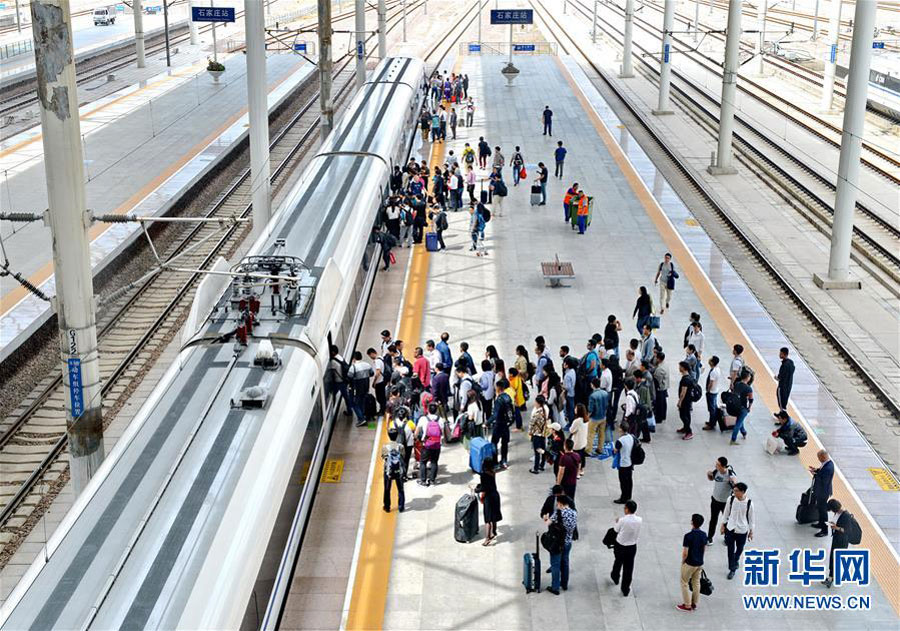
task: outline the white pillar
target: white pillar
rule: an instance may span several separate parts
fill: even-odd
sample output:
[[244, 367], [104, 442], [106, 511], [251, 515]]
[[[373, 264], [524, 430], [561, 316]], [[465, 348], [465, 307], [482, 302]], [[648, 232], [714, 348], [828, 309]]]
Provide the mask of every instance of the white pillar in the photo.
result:
[[88, 221], [85, 195], [83, 151], [81, 139], [69, 0], [31, 0], [36, 67], [45, 71], [37, 73], [45, 169], [49, 208], [48, 215], [52, 236], [56, 290], [55, 304], [57, 312], [66, 408], [71, 477], [76, 497], [84, 488], [104, 458], [101, 386], [89, 244]]
[[594, 0], [593, 3], [592, 26], [591, 37], [592, 43], [596, 43], [597, 31], [597, 4], [598, 0]]
[[407, 24], [406, 20], [407, 16], [407, 5], [406, 0], [402, 0], [402, 41], [405, 43], [407, 40], [407, 33], [406, 28]]
[[[819, 0], [815, 0], [814, 10], [813, 17], [813, 21], [812, 34], [811, 39], [814, 40], [817, 38], [818, 30], [818, 20]], [[867, 0], [872, 1], [874, 0]]]
[[741, 10], [742, 0], [729, 0], [728, 14], [726, 32], [726, 40], [720, 109], [720, 117], [718, 141], [715, 163], [707, 169], [713, 175], [737, 173], [732, 164], [732, 140], [734, 127], [735, 102], [737, 91], [738, 56], [741, 30]]
[[244, 13], [246, 48], [248, 103], [248, 116], [250, 128], [251, 184], [253, 226], [252, 241], [262, 234], [271, 216], [268, 109], [267, 97], [268, 93], [268, 82], [266, 72], [265, 21], [263, 4], [256, 0], [244, 0]]
[[356, 82], [358, 89], [364, 85], [366, 76], [365, 63], [365, 4], [364, 0], [355, 0], [355, 44], [356, 66]]
[[624, 26], [623, 49], [623, 61], [619, 78], [633, 78], [632, 49], [633, 20], [634, 10], [634, 0], [625, 0], [625, 12], [624, 16], [625, 22]]
[[22, 28], [21, 23], [21, 17], [19, 4], [19, 0], [15, 0], [16, 23], [18, 32], [21, 32]]
[[317, 68], [319, 77], [320, 97], [320, 132], [323, 140], [333, 129], [334, 117], [332, 95], [333, 64], [332, 53], [332, 7], [331, 0], [317, 0], [317, 16], [318, 22], [317, 26], [319, 61]]
[[146, 64], [145, 59], [145, 39], [142, 21], [142, 0], [133, 0], [132, 4], [134, 25], [135, 38], [136, 60], [137, 68], [144, 68]]
[[665, 0], [664, 8], [663, 29], [663, 33], [660, 57], [660, 70], [658, 104], [656, 109], [651, 112], [656, 115], [672, 114], [672, 112], [669, 108], [670, 79], [671, 71], [671, 60], [672, 52], [671, 48], [672, 36], [672, 31], [674, 23], [674, 10], [675, 0]]
[[190, 34], [190, 45], [196, 45], [199, 43], [198, 28], [198, 24], [192, 20], [192, 10], [195, 4], [195, 0], [190, 0], [188, 8], [188, 15]]
[[876, 17], [876, 3], [857, 1], [855, 7], [848, 78], [842, 129], [842, 136], [838, 170], [828, 274], [827, 280], [816, 275], [814, 279], [818, 286], [828, 289], [861, 287], [859, 281], [851, 281], [849, 268], [853, 219], [858, 192], [861, 145], [863, 137], [872, 46]]
[[[217, 62], [218, 61], [217, 54], [217, 43], [216, 26], [216, 22], [211, 22], [211, 33], [213, 45], [213, 60]], [[214, 0], [209, 0], [210, 7], [214, 6]]]
[[757, 0], [757, 20], [758, 24], [757, 55], [756, 63], [757, 67], [757, 74], [761, 76], [764, 75], [764, 58], [765, 34], [767, 15], [767, 0]]
[[842, 7], [842, 0], [831, 0], [832, 10], [829, 22], [829, 33], [827, 55], [825, 61], [822, 96], [820, 106], [823, 111], [829, 111], [833, 105], [833, 92], [835, 77], [837, 48], [839, 40], [841, 11]]
[[694, 18], [694, 29], [693, 38], [695, 42], [699, 40], [699, 12], [700, 0], [694, 0], [695, 7]]
[[386, 41], [386, 15], [385, 0], [378, 0], [377, 8], [378, 20], [378, 50], [379, 58], [383, 59], [387, 56]]
[[509, 64], [512, 65], [513, 49], [513, 26], [511, 23], [509, 26]]
[[483, 7], [482, 0], [476, 0], [478, 7], [478, 40], [479, 46], [482, 42], [482, 20], [483, 22], [482, 9]]

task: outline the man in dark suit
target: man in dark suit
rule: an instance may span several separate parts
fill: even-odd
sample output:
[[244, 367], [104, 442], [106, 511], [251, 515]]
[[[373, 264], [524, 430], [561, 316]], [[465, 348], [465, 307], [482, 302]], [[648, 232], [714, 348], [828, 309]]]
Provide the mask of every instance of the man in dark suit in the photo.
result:
[[795, 369], [794, 362], [788, 356], [790, 350], [786, 347], [781, 347], [779, 354], [781, 365], [777, 377], [778, 384], [776, 393], [778, 403], [780, 410], [786, 410], [791, 392], [793, 381], [793, 377]]
[[832, 586], [834, 578], [834, 554], [835, 550], [849, 548], [850, 543], [848, 530], [851, 522], [851, 514], [844, 510], [840, 502], [834, 498], [828, 501], [828, 509], [835, 514], [835, 521], [828, 524], [832, 527], [832, 542], [831, 549], [829, 553], [829, 568], [828, 577], [821, 583], [829, 588]]
[[826, 451], [823, 449], [818, 451], [817, 456], [821, 465], [817, 468], [809, 466], [809, 470], [813, 475], [813, 496], [819, 515], [818, 521], [811, 525], [820, 529], [815, 535], [817, 537], [824, 537], [829, 534], [827, 521], [828, 511], [828, 501], [832, 493], [832, 482], [834, 474], [834, 465]]

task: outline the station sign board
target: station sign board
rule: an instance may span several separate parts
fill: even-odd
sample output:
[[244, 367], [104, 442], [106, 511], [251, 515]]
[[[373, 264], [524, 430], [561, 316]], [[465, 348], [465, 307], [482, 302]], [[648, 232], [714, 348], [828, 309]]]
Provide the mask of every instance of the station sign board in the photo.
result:
[[496, 25], [533, 24], [533, 9], [517, 9], [515, 10], [490, 10], [490, 23]]
[[885, 42], [881, 41], [874, 41], [872, 45], [873, 50], [874, 49], [884, 49], [885, 47]]
[[235, 22], [235, 9], [232, 7], [196, 7], [191, 7], [191, 19], [195, 22]]
[[81, 370], [81, 360], [78, 358], [69, 358], [67, 361], [71, 414], [73, 418], [79, 418], [84, 412], [84, 405], [83, 390]]
[[481, 52], [481, 44], [471, 43], [468, 46], [468, 51], [471, 52]]
[[301, 43], [294, 43], [293, 46], [293, 50], [297, 52], [307, 52], [307, 45], [306, 41]]
[[535, 52], [535, 44], [513, 44], [513, 52]]

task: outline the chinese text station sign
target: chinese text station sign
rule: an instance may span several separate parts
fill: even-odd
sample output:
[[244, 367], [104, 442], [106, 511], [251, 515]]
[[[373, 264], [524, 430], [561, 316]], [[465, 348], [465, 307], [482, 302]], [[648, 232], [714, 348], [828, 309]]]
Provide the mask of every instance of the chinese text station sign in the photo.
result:
[[232, 7], [192, 7], [192, 21], [197, 22], [235, 22], [235, 9]]
[[519, 9], [517, 10], [490, 10], [490, 23], [502, 25], [523, 24], [533, 24], [533, 9]]

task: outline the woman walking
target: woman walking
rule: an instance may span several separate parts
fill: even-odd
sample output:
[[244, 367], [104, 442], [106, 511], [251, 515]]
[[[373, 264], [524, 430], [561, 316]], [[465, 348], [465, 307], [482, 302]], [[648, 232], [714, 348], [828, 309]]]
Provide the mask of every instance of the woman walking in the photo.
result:
[[636, 326], [639, 334], [643, 334], [643, 326], [649, 323], [652, 310], [652, 300], [645, 286], [639, 287], [639, 295], [636, 301], [632, 317], [637, 316]]
[[488, 458], [483, 464], [480, 478], [481, 500], [483, 504], [483, 516], [486, 527], [486, 536], [482, 546], [488, 546], [497, 537], [497, 523], [502, 520], [501, 503], [499, 492], [496, 483], [493, 458]]

